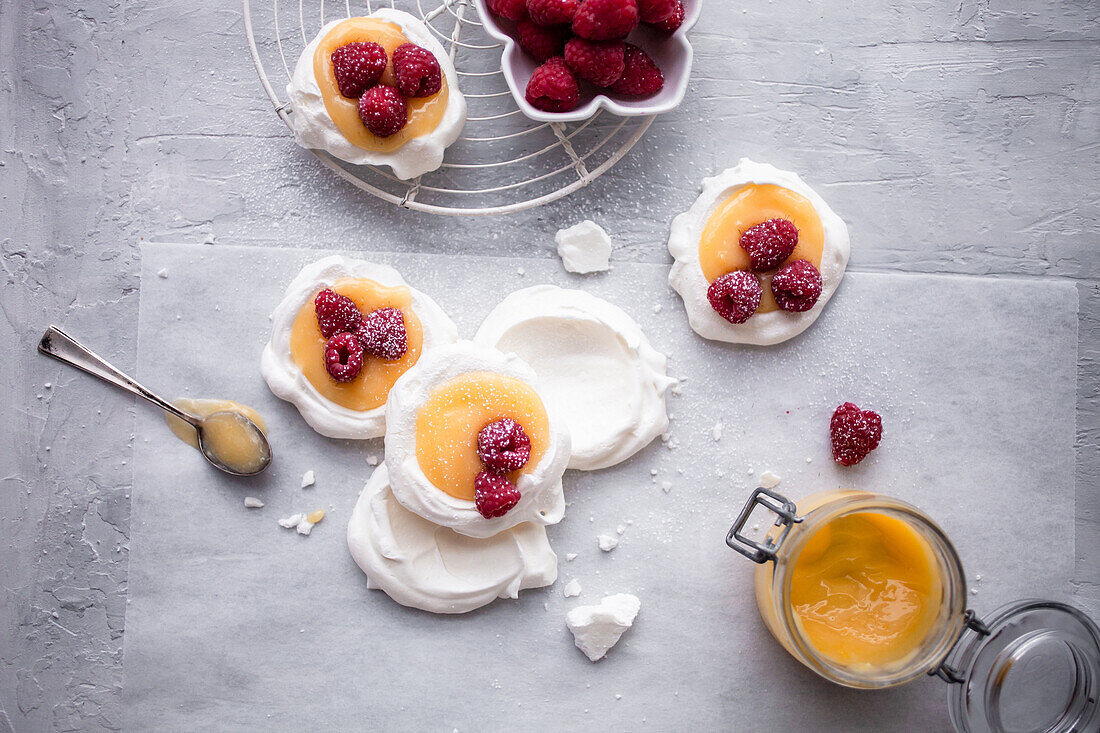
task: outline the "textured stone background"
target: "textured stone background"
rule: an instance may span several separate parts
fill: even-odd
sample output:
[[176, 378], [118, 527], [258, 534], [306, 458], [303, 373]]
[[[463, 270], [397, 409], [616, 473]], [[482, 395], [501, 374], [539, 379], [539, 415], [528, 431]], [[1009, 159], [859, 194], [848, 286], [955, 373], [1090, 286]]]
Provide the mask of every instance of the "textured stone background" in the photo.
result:
[[[529, 254], [551, 251], [553, 232], [585, 216], [598, 219], [616, 236], [619, 259], [665, 263], [667, 222], [694, 198], [698, 179], [746, 155], [800, 171], [849, 223], [854, 245], [852, 269], [1070, 279], [1081, 298], [1078, 394], [1078, 601], [1095, 613], [1100, 605], [1100, 495], [1100, 377], [1100, 4], [1092, 0], [958, 0], [894, 3], [883, 0], [772, 0], [764, 4], [709, 0], [693, 37], [697, 55], [693, 86], [682, 109], [658, 121], [623, 162], [585, 191], [535, 211], [489, 219], [444, 219], [397, 210], [342, 183], [293, 144], [263, 95], [247, 51], [239, 5], [221, 0], [159, 2], [0, 0], [0, 242], [3, 270], [0, 375], [6, 393], [0, 412], [0, 732], [117, 729], [119, 724], [134, 401], [33, 353], [45, 324], [63, 323], [124, 369], [135, 364], [139, 240], [355, 248], [365, 227], [392, 232], [393, 250]], [[80, 382], [55, 399], [54, 388]]]

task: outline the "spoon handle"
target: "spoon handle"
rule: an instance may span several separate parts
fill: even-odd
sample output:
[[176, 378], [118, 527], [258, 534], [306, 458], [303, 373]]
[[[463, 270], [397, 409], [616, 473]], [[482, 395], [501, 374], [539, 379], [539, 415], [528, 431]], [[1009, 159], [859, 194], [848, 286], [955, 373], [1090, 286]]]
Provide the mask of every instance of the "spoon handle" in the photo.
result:
[[139, 397], [143, 398], [194, 426], [198, 427], [200, 420], [153, 393], [64, 332], [58, 327], [51, 325], [44, 334], [38, 345], [39, 352], [83, 371]]

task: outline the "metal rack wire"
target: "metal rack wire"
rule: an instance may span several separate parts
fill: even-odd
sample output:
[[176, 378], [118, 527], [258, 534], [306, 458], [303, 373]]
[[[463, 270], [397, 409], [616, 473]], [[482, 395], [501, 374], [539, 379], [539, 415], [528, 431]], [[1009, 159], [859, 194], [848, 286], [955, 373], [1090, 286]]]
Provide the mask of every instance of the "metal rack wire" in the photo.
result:
[[[438, 36], [454, 62], [469, 109], [462, 137], [448, 149], [441, 169], [409, 181], [400, 180], [384, 167], [351, 165], [320, 151], [314, 151], [323, 164], [362, 190], [404, 208], [446, 215], [487, 215], [525, 210], [559, 199], [585, 186], [610, 168], [634, 146], [652, 123], [653, 117], [618, 118], [602, 110], [584, 122], [571, 124], [535, 122], [522, 115], [509, 92], [500, 67], [500, 44], [485, 32], [471, 0], [428, 0], [429, 9], [424, 8], [425, 0], [375, 0], [374, 7], [391, 6], [422, 18], [430, 30]], [[371, 14], [371, 0], [354, 9], [352, 3], [320, 0], [273, 0], [262, 8], [254, 8], [250, 0], [243, 0], [243, 16], [248, 43], [261, 83], [281, 119], [289, 125], [291, 111], [279, 89], [284, 84], [277, 72], [280, 67], [289, 79], [300, 52], [323, 25], [334, 18]], [[274, 69], [275, 81], [269, 76], [268, 69]]]

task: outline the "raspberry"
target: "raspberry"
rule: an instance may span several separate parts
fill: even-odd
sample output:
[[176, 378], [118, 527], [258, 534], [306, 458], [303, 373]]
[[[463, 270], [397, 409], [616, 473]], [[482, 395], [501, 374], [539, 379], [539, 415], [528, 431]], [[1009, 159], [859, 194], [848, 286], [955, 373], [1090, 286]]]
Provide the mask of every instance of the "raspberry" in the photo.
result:
[[526, 0], [487, 0], [487, 6], [492, 13], [513, 21], [518, 21], [526, 16]]
[[798, 243], [799, 232], [793, 223], [785, 219], [773, 218], [749, 228], [740, 237], [740, 246], [750, 257], [752, 271], [761, 272], [777, 268], [792, 254]]
[[590, 41], [582, 38], [574, 37], [565, 44], [565, 60], [577, 76], [599, 87], [609, 87], [622, 76], [625, 66], [625, 52], [626, 44], [620, 41]]
[[328, 340], [324, 349], [325, 367], [329, 374], [336, 380], [340, 382], [348, 382], [352, 380], [359, 374], [364, 362], [363, 351], [361, 344], [353, 334], [345, 332], [337, 334]]
[[359, 101], [358, 109], [360, 117], [370, 132], [380, 137], [388, 137], [400, 131], [405, 125], [407, 121], [407, 104], [405, 98], [393, 87], [385, 85], [378, 85], [365, 92]]
[[793, 312], [803, 312], [811, 309], [821, 295], [823, 284], [820, 273], [812, 263], [806, 260], [796, 260], [779, 270], [772, 278], [771, 289], [777, 303], [782, 310]]
[[862, 410], [855, 404], [847, 402], [836, 408], [830, 422], [830, 435], [834, 460], [844, 466], [856, 465], [878, 446], [882, 435], [882, 423], [880, 415], [870, 410]]
[[438, 61], [430, 51], [413, 43], [404, 43], [393, 51], [393, 67], [398, 89], [405, 98], [427, 97], [436, 94], [442, 86], [442, 73]]
[[526, 99], [535, 108], [549, 112], [565, 112], [577, 108], [580, 98], [580, 90], [577, 80], [563, 58], [559, 56], [550, 59], [534, 70], [526, 88]]
[[318, 293], [314, 300], [315, 310], [319, 328], [323, 336], [327, 339], [338, 333], [353, 332], [357, 329], [362, 319], [362, 315], [353, 301], [346, 297], [338, 294], [330, 289], [324, 289]]
[[520, 424], [509, 418], [503, 418], [487, 425], [478, 433], [477, 446], [478, 456], [488, 470], [503, 474], [521, 469], [529, 461], [531, 449], [530, 439]]
[[346, 97], [357, 99], [369, 88], [377, 84], [387, 65], [387, 55], [385, 50], [380, 44], [372, 42], [352, 42], [338, 48], [331, 53], [333, 72], [341, 94]]
[[370, 355], [389, 360], [399, 360], [408, 352], [407, 334], [402, 311], [396, 308], [388, 307], [375, 310], [365, 316], [355, 334], [361, 344], [364, 351]]
[[716, 279], [708, 288], [707, 297], [713, 309], [721, 316], [732, 323], [739, 324], [746, 322], [756, 311], [760, 304], [763, 290], [759, 279], [754, 273], [746, 271], [733, 271]]
[[663, 22], [673, 15], [679, 0], [637, 0], [640, 21], [644, 23], [654, 24]]
[[558, 56], [562, 54], [568, 34], [567, 30], [563, 27], [544, 27], [525, 19], [517, 22], [517, 33], [519, 46], [539, 64], [554, 56]]
[[638, 5], [635, 0], [582, 0], [573, 18], [573, 31], [577, 35], [590, 40], [613, 40], [625, 38], [637, 25], [639, 21]]
[[521, 493], [510, 481], [502, 476], [488, 471], [482, 471], [475, 477], [475, 505], [479, 513], [487, 519], [502, 516], [512, 509], [521, 499]]
[[675, 0], [672, 15], [664, 21], [650, 24], [654, 29], [659, 32], [670, 35], [680, 28], [685, 18], [685, 9], [681, 0]]
[[638, 97], [650, 96], [660, 91], [663, 87], [664, 78], [660, 69], [649, 55], [642, 49], [627, 42], [624, 57], [625, 68], [622, 76], [609, 88], [614, 92], [625, 96]]
[[531, 20], [535, 23], [543, 26], [547, 26], [571, 23], [581, 0], [526, 0], [526, 9]]

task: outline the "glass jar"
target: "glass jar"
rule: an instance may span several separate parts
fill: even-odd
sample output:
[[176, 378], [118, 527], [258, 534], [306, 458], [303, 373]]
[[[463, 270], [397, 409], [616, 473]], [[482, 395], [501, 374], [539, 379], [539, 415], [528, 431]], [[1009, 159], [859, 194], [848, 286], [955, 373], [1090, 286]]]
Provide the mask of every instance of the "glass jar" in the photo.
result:
[[[869, 689], [894, 686], [924, 675], [943, 660], [961, 634], [965, 621], [966, 586], [961, 560], [950, 541], [939, 527], [921, 511], [902, 501], [870, 492], [841, 490], [816, 494], [795, 505], [780, 495], [761, 489], [747, 508], [749, 512], [759, 503], [775, 511], [780, 518], [760, 544], [731, 532], [734, 549], [751, 548], [753, 559], [763, 558], [755, 574], [756, 601], [763, 620], [775, 638], [799, 661], [825, 678], [845, 686]], [[928, 600], [935, 607], [928, 612], [935, 617], [909, 652], [885, 664], [842, 663], [819, 651], [811, 641], [792, 601], [792, 574], [807, 542], [821, 530], [841, 518], [870, 513], [898, 520], [923, 542], [930, 557], [933, 581]]]
[[[1077, 608], [1052, 601], [1020, 601], [1001, 608], [982, 621], [966, 608], [965, 575], [960, 557], [946, 534], [924, 512], [898, 499], [866, 491], [840, 490], [818, 493], [796, 504], [776, 492], [761, 487], [753, 492], [726, 538], [727, 545], [759, 564], [754, 578], [757, 603], [763, 621], [776, 640], [801, 663], [828, 680], [851, 688], [870, 689], [897, 686], [929, 673], [953, 685], [947, 699], [955, 729], [964, 733], [1100, 731], [1100, 628]], [[866, 663], [821, 651], [791, 596], [805, 586], [805, 568], [795, 573], [804, 550], [811, 545], [810, 560], [823, 548], [848, 541], [848, 550], [862, 539], [851, 520], [867, 522], [870, 517], [887, 531], [874, 533], [875, 542], [898, 542], [900, 568], [907, 571], [919, 565], [924, 615], [919, 634], [907, 638], [882, 661]], [[746, 537], [743, 531], [754, 511], [761, 507], [776, 514], [774, 523], [760, 542]], [[822, 529], [832, 527], [817, 544], [809, 544]], [[921, 562], [905, 564], [912, 557], [919, 557]], [[851, 637], [840, 634], [842, 646]]]

